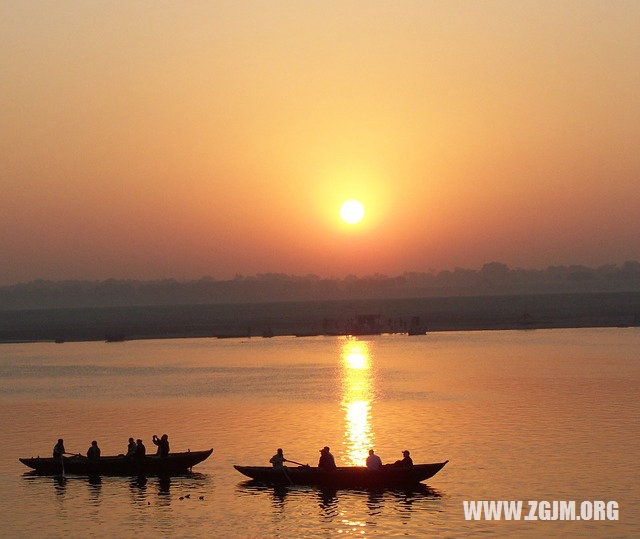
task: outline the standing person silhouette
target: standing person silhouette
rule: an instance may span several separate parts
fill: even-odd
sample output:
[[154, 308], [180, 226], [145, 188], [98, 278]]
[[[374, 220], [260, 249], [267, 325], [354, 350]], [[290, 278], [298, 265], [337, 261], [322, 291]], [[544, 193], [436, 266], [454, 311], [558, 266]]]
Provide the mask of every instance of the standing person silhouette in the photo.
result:
[[57, 465], [59, 471], [61, 475], [64, 475], [64, 467], [63, 456], [65, 452], [64, 443], [61, 437], [57, 442], [53, 449], [53, 457], [54, 461]]

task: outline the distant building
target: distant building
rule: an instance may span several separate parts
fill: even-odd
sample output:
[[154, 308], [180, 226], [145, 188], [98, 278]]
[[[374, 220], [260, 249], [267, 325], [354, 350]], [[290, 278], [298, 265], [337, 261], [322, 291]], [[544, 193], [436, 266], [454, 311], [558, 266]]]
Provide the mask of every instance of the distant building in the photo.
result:
[[381, 318], [381, 314], [368, 314], [364, 315], [357, 315], [355, 319], [351, 321], [349, 334], [353, 335], [376, 335], [382, 332]]

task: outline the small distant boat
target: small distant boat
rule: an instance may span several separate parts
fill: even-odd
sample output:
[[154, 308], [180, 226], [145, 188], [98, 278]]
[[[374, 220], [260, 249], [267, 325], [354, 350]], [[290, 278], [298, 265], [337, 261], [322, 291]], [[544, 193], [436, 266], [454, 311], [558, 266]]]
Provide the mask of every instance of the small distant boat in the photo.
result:
[[384, 466], [378, 470], [370, 470], [365, 467], [339, 467], [335, 470], [329, 471], [307, 466], [276, 468], [272, 467], [242, 466], [234, 465], [235, 469], [244, 475], [258, 481], [269, 484], [302, 485], [335, 488], [392, 488], [413, 486], [433, 476], [441, 470], [449, 461], [439, 463], [414, 465], [410, 467]]
[[535, 323], [535, 319], [530, 313], [526, 312], [519, 317], [517, 321], [518, 325], [525, 327], [530, 327], [534, 325]]
[[407, 335], [412, 336], [419, 335], [423, 335], [427, 334], [427, 329], [426, 327], [423, 327], [419, 328], [411, 328], [407, 331]]
[[[213, 449], [205, 451], [192, 451], [177, 453], [171, 453], [166, 457], [162, 458], [156, 455], [150, 455], [141, 460], [134, 457], [120, 456], [104, 456], [95, 461], [90, 461], [86, 456], [75, 456], [63, 457], [64, 470], [65, 474], [79, 475], [132, 476], [163, 476], [178, 475], [186, 473], [195, 465], [207, 459], [212, 454]], [[33, 469], [40, 475], [59, 475], [61, 470], [58, 463], [52, 458], [38, 458], [19, 458], [20, 462]]]
[[423, 325], [419, 316], [412, 317], [410, 325], [408, 329], [407, 334], [411, 336], [420, 335], [425, 335], [427, 332], [427, 328]]

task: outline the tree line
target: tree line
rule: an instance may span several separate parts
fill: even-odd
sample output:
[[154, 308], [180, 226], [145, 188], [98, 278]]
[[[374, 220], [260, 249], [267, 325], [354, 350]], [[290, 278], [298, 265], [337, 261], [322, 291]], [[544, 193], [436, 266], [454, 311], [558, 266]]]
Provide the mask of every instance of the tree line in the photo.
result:
[[366, 276], [349, 275], [343, 278], [326, 278], [311, 274], [300, 276], [277, 273], [267, 273], [250, 276], [236, 275], [233, 279], [219, 280], [209, 277], [181, 281], [170, 279], [147, 281], [122, 279], [54, 281], [40, 280], [0, 287], [0, 310], [77, 307], [92, 307], [229, 303], [251, 303], [289, 301], [315, 301], [345, 299], [404, 298], [459, 296], [503, 295], [640, 291], [640, 262], [631, 260], [619, 265], [613, 264], [592, 268], [580, 265], [562, 266], [550, 266], [545, 269], [511, 268], [501, 262], [490, 262], [477, 269], [456, 268], [452, 270], [421, 272], [409, 272], [396, 276], [377, 274]]

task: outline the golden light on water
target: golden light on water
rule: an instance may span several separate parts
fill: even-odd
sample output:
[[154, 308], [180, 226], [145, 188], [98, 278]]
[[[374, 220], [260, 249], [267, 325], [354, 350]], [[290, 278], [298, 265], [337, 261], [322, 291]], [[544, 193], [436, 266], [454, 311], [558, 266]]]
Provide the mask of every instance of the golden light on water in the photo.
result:
[[341, 354], [342, 364], [342, 384], [343, 388], [342, 407], [345, 414], [345, 425], [344, 444], [346, 448], [345, 456], [346, 464], [361, 466], [365, 464], [368, 451], [372, 446], [374, 439], [371, 423], [371, 404], [373, 397], [373, 379], [371, 371], [371, 356], [368, 343], [351, 339], [344, 339], [342, 346]]
[[367, 356], [361, 352], [357, 351], [353, 351], [348, 353], [345, 357], [345, 361], [348, 368], [353, 369], [365, 369], [368, 367], [368, 363]]

